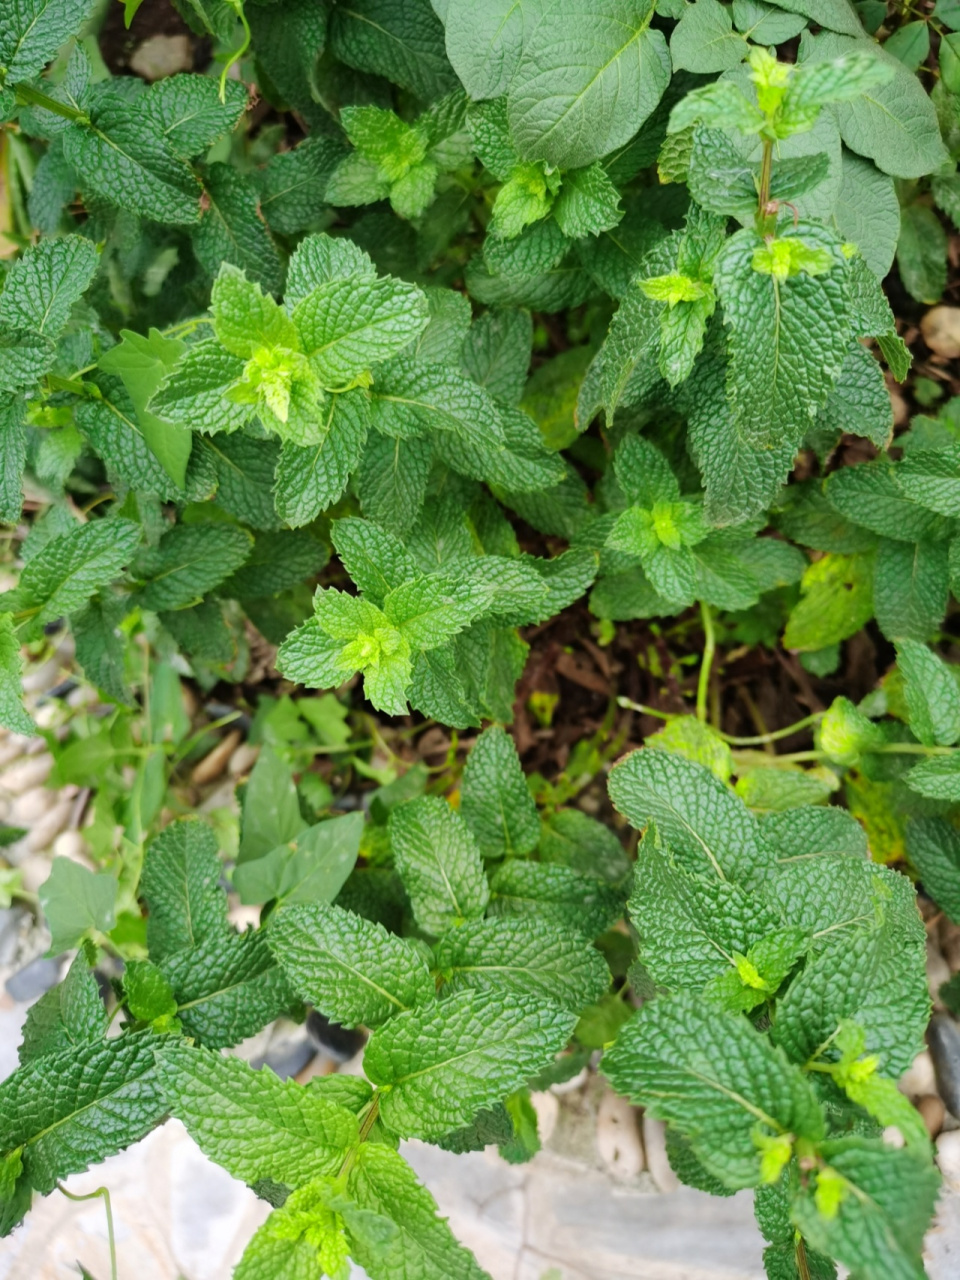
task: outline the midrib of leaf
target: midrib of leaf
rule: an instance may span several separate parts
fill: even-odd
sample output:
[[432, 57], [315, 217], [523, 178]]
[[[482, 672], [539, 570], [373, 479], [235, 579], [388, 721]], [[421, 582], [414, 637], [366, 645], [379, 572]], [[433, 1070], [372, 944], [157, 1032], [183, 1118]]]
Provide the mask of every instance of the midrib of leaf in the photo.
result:
[[390, 1002], [397, 1006], [400, 1011], [408, 1011], [411, 1006], [406, 1005], [395, 996], [369, 977], [327, 948], [319, 947], [319, 954], [328, 956], [334, 964], [340, 967], [362, 982], [366, 984]]
[[[655, 10], [652, 4], [649, 12], [642, 24], [610, 58], [607, 62], [600, 67], [588, 83], [570, 103], [566, 109], [541, 137], [547, 138], [564, 122], [566, 118], [589, 92], [598, 79], [622, 56], [625, 51], [645, 33], [651, 21]], [[620, 75], [618, 70], [618, 81]]]
[[[759, 1107], [749, 1101], [736, 1091], [723, 1085], [718, 1081], [697, 1071], [690, 1066], [683, 1069], [692, 1077], [710, 1088], [740, 1105], [743, 1109], [774, 1130], [778, 1135], [785, 1132], [782, 1126]], [[667, 1091], [645, 1090], [653, 1096], [666, 1099], [671, 1098], [686, 1098], [686, 1094]]]
[[437, 61], [425, 53], [415, 51], [399, 37], [368, 17], [351, 9], [344, 8], [340, 9], [344, 14], [370, 26], [391, 40], [400, 48], [406, 51], [413, 57], [422, 61]]
[[134, 1080], [139, 1081], [154, 1068], [149, 1066], [145, 1071], [135, 1077], [128, 1077], [121, 1081], [115, 1088], [104, 1094], [100, 1094], [88, 1103], [55, 1121], [45, 1129], [34, 1135], [25, 1142], [23, 1146], [28, 1146], [36, 1143], [49, 1134], [112, 1097]]
[[9, 61], [11, 65], [15, 62], [20, 51], [26, 43], [30, 35], [42, 16], [44, 15], [49, 7], [49, 0], [37, 13], [14, 47]]
[[241, 250], [239, 242], [236, 236], [235, 236], [223, 214], [219, 205], [210, 192], [209, 188], [205, 186], [204, 189], [210, 202], [209, 211], [215, 214], [229, 241], [236, 251], [237, 256], [241, 256]]
[[271, 968], [276, 967], [272, 965], [257, 973], [252, 973], [243, 978], [215, 990], [186, 1003], [178, 1004], [178, 1010], [190, 1009], [201, 1005], [220, 996], [236, 990], [263, 976]]

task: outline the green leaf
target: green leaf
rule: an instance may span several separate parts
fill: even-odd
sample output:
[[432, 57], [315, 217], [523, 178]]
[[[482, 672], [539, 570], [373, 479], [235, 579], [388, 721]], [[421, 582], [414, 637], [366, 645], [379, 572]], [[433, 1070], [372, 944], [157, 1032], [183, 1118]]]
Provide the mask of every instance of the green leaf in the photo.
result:
[[194, 949], [177, 951], [164, 959], [161, 968], [174, 993], [178, 1006], [178, 1015], [184, 1034], [213, 1049], [230, 1047], [255, 1034], [276, 1018], [296, 1007], [296, 999], [285, 977], [273, 960], [263, 932], [219, 931], [208, 934]]
[[951, 668], [936, 654], [925, 645], [909, 639], [901, 639], [896, 645], [898, 667], [903, 677], [910, 727], [919, 740], [929, 746], [954, 744], [960, 737], [960, 691]]
[[624, 215], [620, 205], [620, 194], [600, 163], [596, 162], [585, 168], [568, 171], [563, 178], [561, 190], [553, 205], [553, 214], [563, 232], [572, 239], [581, 239], [586, 236], [596, 236], [615, 227]]
[[719, 882], [713, 877], [690, 874], [675, 864], [649, 827], [639, 847], [634, 877], [634, 890], [626, 908], [639, 937], [641, 963], [657, 984], [668, 989], [701, 990], [708, 981], [731, 971], [731, 953], [747, 954], [753, 946], [779, 928], [782, 921], [768, 905], [733, 884]]
[[815, 223], [801, 222], [784, 228], [780, 243], [815, 246], [835, 264], [826, 274], [810, 275], [803, 273], [784, 279], [755, 269], [756, 253], [763, 242], [756, 232], [746, 229], [730, 238], [716, 268], [715, 281], [728, 331], [729, 370], [728, 393], [735, 427], [755, 447], [767, 447], [785, 435], [799, 443], [840, 374], [849, 344], [849, 302], [846, 269], [836, 240]]
[[867, 265], [878, 279], [885, 277], [890, 269], [900, 233], [901, 213], [893, 180], [887, 175], [878, 171], [873, 164], [844, 149], [842, 156], [842, 182], [832, 217], [843, 240], [856, 244]]
[[648, 27], [653, 14], [652, 5], [636, 5], [624, 0], [602, 0], [592, 11], [589, 33], [584, 33], [581, 9], [575, 0], [564, 0], [548, 8], [524, 43], [519, 63], [508, 90], [508, 110], [511, 133], [523, 159], [544, 161], [561, 169], [585, 167], [628, 141], [656, 107], [670, 79], [670, 58], [663, 34]]
[[28, 1009], [19, 1056], [21, 1065], [46, 1055], [63, 1053], [101, 1040], [107, 1027], [106, 1009], [85, 951], [81, 949], [61, 982], [45, 993]]
[[923, 1275], [921, 1248], [939, 1188], [939, 1176], [927, 1154], [911, 1149], [892, 1149], [884, 1143], [850, 1137], [823, 1143], [818, 1151], [827, 1166], [793, 1191], [790, 1212], [799, 1229], [815, 1248], [854, 1268], [866, 1280], [913, 1280]]
[[244, 862], [235, 870], [233, 881], [243, 903], [258, 904], [276, 899], [281, 903], [333, 902], [356, 863], [363, 829], [362, 815], [354, 813], [327, 820], [305, 829], [298, 823], [298, 834], [262, 856]]
[[486, 0], [474, 6], [455, 0], [447, 6], [444, 18], [446, 53], [453, 67], [470, 97], [476, 100], [495, 99], [506, 93], [520, 61], [525, 33], [535, 23], [535, 15], [515, 0]]
[[905, 779], [911, 789], [921, 795], [937, 800], [947, 801], [952, 804], [960, 801], [960, 758], [952, 754], [947, 756], [934, 756], [921, 761], [910, 770]]
[[621, 881], [629, 870], [629, 863], [622, 845], [614, 832], [605, 824], [590, 817], [577, 808], [556, 810], [544, 816], [540, 832], [539, 855], [542, 862], [565, 865], [573, 870], [616, 884]]
[[298, 304], [293, 316], [305, 351], [324, 386], [335, 388], [345, 385], [376, 364], [394, 355], [420, 334], [427, 322], [426, 298], [417, 287], [391, 278], [371, 280], [356, 277], [334, 280], [319, 286]]
[[155, 1039], [138, 1034], [37, 1057], [19, 1068], [0, 1085], [0, 1151], [8, 1152], [19, 1147], [27, 1184], [44, 1195], [52, 1191], [59, 1180], [99, 1162], [139, 1140], [163, 1118], [166, 1106], [159, 1088], [155, 1066]]
[[817, 650], [841, 641], [858, 631], [873, 614], [873, 558], [867, 555], [844, 555], [828, 553], [805, 570], [801, 586], [802, 598], [790, 613], [783, 639], [784, 647], [804, 651]]
[[253, 1070], [246, 1062], [178, 1042], [157, 1058], [160, 1082], [169, 1110], [181, 1121], [204, 1154], [226, 1169], [233, 1176], [249, 1184], [265, 1179], [296, 1187], [316, 1177], [336, 1175], [348, 1149], [358, 1141], [357, 1118], [346, 1108], [292, 1081], [283, 1082], [268, 1068]]
[[879, 362], [858, 342], [854, 342], [848, 349], [838, 380], [831, 390], [817, 420], [816, 429], [830, 433], [847, 432], [867, 438], [879, 448], [884, 448], [892, 434], [894, 424], [892, 403]]
[[513, 740], [500, 727], [490, 727], [479, 736], [469, 754], [461, 785], [461, 814], [471, 829], [484, 857], [525, 856], [535, 849], [539, 838], [539, 821], [535, 804], [527, 787]]
[[75, 234], [58, 238], [44, 240], [26, 250], [22, 258], [15, 262], [8, 272], [0, 299], [0, 324], [12, 328], [25, 328], [54, 339], [58, 338], [69, 320], [72, 307], [83, 295], [98, 270], [99, 256], [95, 246], [88, 240]]
[[[369, 399], [361, 389], [329, 397], [323, 437], [319, 444], [302, 447], [285, 442], [278, 462], [276, 476], [276, 504], [278, 513], [293, 527], [308, 524], [341, 497], [351, 475], [363, 458], [377, 449], [372, 440], [365, 455], [370, 417]], [[382, 448], [401, 443], [383, 440]]]
[[187, 160], [204, 152], [225, 133], [233, 130], [247, 107], [247, 96], [243, 85], [231, 79], [225, 80], [221, 88], [213, 77], [182, 73], [166, 76], [154, 83], [142, 100], [142, 110], [160, 136], [164, 138], [176, 155]]
[[908, 822], [906, 832], [906, 849], [909, 860], [921, 880], [925, 891], [954, 923], [960, 921], [960, 833], [945, 819], [937, 817], [914, 817]]
[[891, 78], [868, 89], [851, 101], [839, 103], [835, 109], [844, 144], [853, 151], [872, 160], [884, 172], [903, 178], [917, 178], [938, 168], [946, 159], [933, 104], [915, 75], [894, 58], [883, 53], [878, 46], [824, 31], [818, 36], [804, 35], [802, 50], [805, 59], [817, 62], [836, 58], [855, 51], [870, 52], [879, 60], [888, 63], [895, 73]]
[[339, 7], [331, 15], [329, 34], [330, 47], [338, 60], [358, 70], [383, 76], [409, 90], [422, 100], [429, 102], [458, 87], [457, 79], [445, 56], [443, 28], [428, 0], [352, 0], [350, 7]]
[[925, 641], [940, 625], [947, 606], [949, 577], [946, 544], [922, 541], [912, 544], [883, 538], [877, 549], [874, 585], [874, 609], [879, 627], [888, 638]]
[[347, 1179], [347, 1190], [361, 1208], [361, 1212], [343, 1210], [352, 1255], [371, 1277], [408, 1277], [412, 1280], [484, 1280], [486, 1275], [468, 1251], [457, 1242], [446, 1220], [440, 1217], [432, 1196], [418, 1181], [405, 1159], [385, 1144], [368, 1142], [361, 1145]]
[[93, 8], [92, 0], [13, 0], [0, 19], [0, 64], [8, 84], [33, 79], [54, 56], [62, 45], [82, 28]]
[[338, 556], [352, 579], [365, 596], [381, 608], [388, 593], [419, 574], [416, 562], [396, 536], [381, 528], [372, 521], [348, 517], [334, 521], [331, 525], [331, 534]]
[[147, 919], [147, 941], [152, 958], [158, 962], [175, 953], [193, 949], [210, 937], [227, 933], [225, 892], [219, 887], [222, 870], [215, 837], [211, 828], [196, 817], [172, 822], [146, 849], [139, 889], [149, 908]]
[[735, 0], [732, 7], [734, 23], [738, 31], [755, 43], [769, 47], [780, 44], [798, 35], [806, 24], [803, 15], [796, 13], [786, 13], [760, 0]]
[[471, 921], [445, 935], [434, 948], [434, 964], [451, 992], [475, 988], [494, 994], [507, 991], [521, 995], [534, 995], [577, 1013], [587, 1004], [597, 1000], [607, 991], [610, 981], [609, 970], [600, 953], [581, 938], [559, 934], [549, 922], [527, 917]]
[[40, 334], [21, 328], [0, 331], [0, 393], [21, 392], [36, 382], [49, 370], [55, 359], [55, 349], [51, 340]]
[[64, 157], [80, 177], [82, 188], [123, 209], [164, 223], [183, 224], [196, 223], [200, 216], [200, 185], [187, 163], [177, 156], [167, 141], [155, 131], [153, 122], [132, 102], [128, 102], [115, 90], [108, 88], [90, 108], [90, 124], [69, 123], [62, 134]]
[[292, 235], [318, 222], [326, 193], [329, 179], [345, 153], [340, 144], [331, 138], [312, 136], [292, 150], [274, 154], [257, 177], [260, 197], [260, 211], [273, 232], [283, 235]]
[[543, 865], [521, 859], [508, 859], [500, 865], [491, 880], [492, 899], [489, 912], [499, 917], [536, 918], [551, 925], [557, 932], [578, 933], [591, 940], [613, 926], [623, 915], [625, 890], [563, 865]]
[[242, 269], [250, 279], [259, 283], [269, 292], [279, 292], [283, 281], [283, 271], [280, 257], [260, 214], [256, 189], [251, 179], [227, 164], [218, 163], [210, 166], [203, 175], [204, 205], [199, 223], [191, 233], [194, 252], [201, 265], [210, 276], [216, 276], [224, 262]]
[[50, 873], [39, 889], [40, 902], [51, 936], [51, 949], [55, 954], [72, 948], [91, 931], [106, 933], [114, 927], [117, 892], [117, 881], [111, 873], [95, 873], [65, 857], [57, 857], [52, 861]]
[[937, 466], [931, 482], [924, 483], [924, 476], [928, 469], [922, 456], [913, 466], [913, 480], [905, 487], [899, 483], [900, 468], [893, 468], [887, 459], [845, 468], [830, 477], [825, 492], [831, 505], [850, 520], [885, 537], [910, 542], [941, 535], [944, 525], [927, 501], [928, 494], [948, 487], [935, 474], [945, 469], [942, 464]]
[[335, 1022], [350, 1027], [362, 1024], [372, 1027], [405, 1010], [434, 1000], [435, 985], [420, 950], [406, 941], [387, 932], [383, 926], [335, 906], [312, 904], [285, 908], [270, 918], [269, 939], [271, 948], [299, 995]]
[[478, 1110], [502, 1099], [549, 1063], [564, 1046], [576, 1021], [574, 1015], [529, 995], [497, 994], [463, 991], [435, 1004], [397, 1015], [374, 1033], [364, 1053], [364, 1071], [372, 1082], [383, 1089], [380, 1113], [386, 1126], [401, 1136], [435, 1139], [472, 1120]]
[[695, 872], [709, 871], [721, 881], [729, 879], [748, 883], [769, 863], [770, 855], [755, 819], [743, 803], [705, 767], [661, 750], [634, 751], [610, 771], [609, 792], [614, 804], [636, 828], [643, 830], [651, 821], [683, 868]]
[[396, 867], [410, 898], [415, 918], [422, 929], [437, 936], [465, 920], [482, 915], [489, 899], [489, 891], [478, 846], [467, 824], [445, 801], [437, 797], [425, 797], [410, 801], [394, 810], [389, 821], [390, 840]]
[[235, 526], [219, 524], [174, 525], [164, 534], [156, 547], [142, 550], [133, 566], [133, 574], [142, 584], [140, 598], [143, 607], [157, 611], [179, 609], [198, 601], [237, 570], [249, 557], [254, 540], [247, 532]]
[[686, 6], [670, 40], [670, 51], [674, 70], [686, 70], [699, 73], [719, 72], [735, 68], [747, 55], [749, 47], [743, 36], [734, 31], [730, 11], [717, 0], [697, 0], [693, 5]]
[[123, 979], [123, 988], [127, 1006], [135, 1018], [142, 1021], [152, 1022], [158, 1019], [172, 1017], [176, 1012], [176, 1002], [170, 987], [159, 968], [149, 960], [128, 960], [125, 964]]
[[816, 1056], [823, 1045], [832, 1040], [840, 1023], [846, 1019], [854, 1019], [873, 982], [879, 939], [876, 931], [864, 931], [845, 935], [842, 940], [825, 947], [815, 956], [808, 958], [802, 972], [793, 979], [786, 991], [777, 1001], [772, 1033], [774, 1041], [795, 1061], [801, 1064]]
[[694, 994], [683, 994], [650, 1001], [623, 1029], [614, 1048], [604, 1055], [603, 1071], [614, 1087], [656, 1118], [667, 1120], [680, 1131], [705, 1169], [731, 1189], [757, 1185], [762, 1181], [761, 1152], [756, 1138], [788, 1134], [816, 1141], [824, 1137], [824, 1117], [814, 1091], [803, 1074], [741, 1015], [722, 1012]]
[[250, 418], [250, 407], [230, 400], [226, 394], [241, 380], [244, 369], [243, 361], [223, 348], [216, 340], [210, 339], [189, 348], [178, 365], [169, 373], [149, 403], [149, 411], [164, 419], [206, 434], [235, 431]]
[[146, 408], [165, 378], [174, 370], [186, 347], [181, 341], [164, 337], [156, 328], [150, 328], [148, 336], [144, 337], [129, 330], [120, 330], [121, 342], [102, 355], [99, 365], [105, 372], [119, 375], [133, 403], [143, 437], [174, 483], [180, 488], [184, 486], [193, 440], [192, 434], [184, 424], [165, 420]]
[[384, 614], [414, 649], [429, 649], [439, 647], [487, 612], [493, 590], [484, 584], [473, 582], [458, 583], [440, 574], [430, 574], [400, 585], [389, 592], [384, 601]]
[[773, 0], [777, 7], [792, 13], [801, 14], [817, 25], [828, 30], [862, 38], [862, 24], [853, 6], [846, 0]]
[[948, 237], [941, 221], [933, 210], [923, 205], [912, 203], [902, 209], [900, 233], [896, 253], [899, 272], [905, 288], [916, 300], [931, 305], [939, 301], [947, 284], [947, 261]]
[[14, 629], [13, 616], [3, 612], [0, 616], [0, 724], [16, 733], [32, 737], [36, 732], [36, 725], [24, 708], [22, 700], [22, 659], [19, 640]]
[[241, 832], [238, 860], [241, 865], [248, 861], [260, 858], [295, 837], [303, 828], [296, 788], [290, 768], [269, 746], [264, 746], [248, 779], [243, 801]]
[[[348, 1263], [348, 1245], [341, 1214], [347, 1205], [342, 1196], [337, 1195], [333, 1180], [313, 1180], [287, 1195], [251, 1238], [234, 1273], [236, 1280], [303, 1280], [308, 1276], [323, 1275], [342, 1276]], [[375, 1219], [377, 1227], [388, 1226]], [[332, 1202], [337, 1205], [337, 1211], [329, 1207]]]

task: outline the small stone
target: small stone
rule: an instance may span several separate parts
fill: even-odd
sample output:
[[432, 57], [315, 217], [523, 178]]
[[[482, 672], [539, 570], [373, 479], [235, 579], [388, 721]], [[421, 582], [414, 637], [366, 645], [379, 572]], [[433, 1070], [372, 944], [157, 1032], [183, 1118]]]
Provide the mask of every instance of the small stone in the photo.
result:
[[212, 782], [219, 778], [226, 769], [231, 756], [241, 742], [241, 735], [239, 731], [233, 730], [224, 737], [195, 767], [192, 772], [191, 781], [197, 785], [204, 785]]
[[22, 680], [22, 687], [25, 693], [40, 693], [47, 692], [51, 689], [60, 681], [62, 673], [62, 661], [57, 654], [52, 658], [26, 673]]
[[9, 811], [7, 820], [10, 826], [29, 828], [45, 814], [56, 801], [56, 793], [41, 785], [30, 789], [17, 796]]
[[555, 1130], [559, 1114], [560, 1105], [558, 1100], [554, 1094], [548, 1091], [537, 1091], [530, 1094], [531, 1104], [536, 1112], [538, 1133], [542, 1145], [546, 1145]]
[[92, 870], [94, 867], [89, 854], [89, 848], [80, 831], [62, 831], [53, 842], [52, 851], [54, 857], [64, 857], [83, 865]]
[[0, 909], [0, 966], [9, 965], [15, 957], [21, 930], [26, 922], [28, 913], [18, 906]]
[[901, 1092], [913, 1102], [921, 1096], [935, 1093], [937, 1088], [933, 1062], [929, 1052], [925, 1050], [918, 1054], [911, 1065], [900, 1079], [898, 1086]]
[[29, 893], [36, 893], [49, 876], [51, 868], [50, 857], [36, 853], [25, 856], [17, 865], [22, 877], [22, 888]]
[[928, 347], [936, 354], [952, 359], [960, 357], [960, 308], [945, 306], [936, 306], [926, 313], [921, 322], [921, 332]]
[[240, 933], [250, 928], [254, 929], [258, 927], [260, 922], [261, 906], [232, 902], [228, 909], [228, 919]]
[[900, 1129], [895, 1126], [888, 1126], [883, 1129], [881, 1137], [885, 1145], [897, 1149], [905, 1147], [905, 1139]]
[[28, 852], [38, 852], [48, 848], [69, 823], [73, 807], [73, 797], [66, 797], [53, 805], [32, 827], [25, 842]]
[[953, 1190], [960, 1190], [960, 1129], [941, 1133], [936, 1141], [936, 1155], [937, 1163], [946, 1182]]
[[259, 745], [246, 742], [239, 745], [230, 757], [228, 764], [228, 771], [232, 777], [239, 777], [248, 773], [258, 759], [261, 749]]
[[25, 966], [6, 981], [6, 991], [15, 1001], [24, 1002], [35, 1000], [59, 981], [60, 971], [60, 960], [43, 957], [39, 957]]
[[43, 784], [49, 775], [53, 765], [52, 756], [45, 751], [40, 754], [19, 760], [0, 774], [0, 790], [12, 795], [18, 796]]
[[945, 1118], [945, 1107], [941, 1098], [935, 1094], [926, 1094], [916, 1102], [917, 1109], [923, 1119], [931, 1138], [935, 1138], [942, 1130]]
[[636, 1177], [643, 1169], [643, 1152], [634, 1108], [623, 1098], [609, 1090], [602, 1096], [597, 1115], [597, 1151], [605, 1166], [616, 1176], [622, 1178]]
[[927, 1037], [937, 1081], [937, 1092], [944, 1102], [947, 1108], [955, 1117], [960, 1118], [960, 1029], [952, 1018], [944, 1014], [934, 1014], [929, 1026]]
[[28, 746], [35, 740], [25, 736], [6, 732], [0, 744], [0, 769], [4, 769], [9, 764], [26, 754]]
[[932, 937], [928, 937], [927, 942], [926, 970], [929, 993], [935, 1009], [943, 1010], [944, 1006], [939, 994], [941, 986], [951, 978], [952, 974], [946, 960]]
[[679, 1180], [670, 1165], [666, 1153], [665, 1134], [666, 1128], [664, 1122], [655, 1120], [644, 1112], [642, 1122], [643, 1147], [646, 1159], [646, 1166], [660, 1191], [666, 1193], [676, 1192], [680, 1185]]
[[192, 70], [193, 60], [190, 38], [185, 34], [154, 34], [143, 41], [130, 58], [130, 68], [146, 80], [152, 82], [181, 71]]
[[317, 1050], [303, 1026], [290, 1023], [281, 1023], [274, 1026], [265, 1052], [250, 1059], [250, 1065], [255, 1069], [267, 1066], [283, 1080], [294, 1077], [304, 1070], [317, 1054]]

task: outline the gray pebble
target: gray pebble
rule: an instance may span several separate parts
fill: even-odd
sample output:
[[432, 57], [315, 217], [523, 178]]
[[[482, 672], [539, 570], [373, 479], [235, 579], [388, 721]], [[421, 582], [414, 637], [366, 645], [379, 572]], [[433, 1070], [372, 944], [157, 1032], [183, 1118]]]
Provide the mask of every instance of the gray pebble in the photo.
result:
[[956, 1117], [960, 1119], [960, 1028], [952, 1018], [944, 1014], [934, 1014], [929, 1027], [927, 1036], [930, 1053], [933, 1060], [939, 1093], [948, 1110]]
[[59, 982], [60, 972], [60, 959], [39, 957], [25, 966], [6, 981], [6, 990], [10, 997], [19, 1002], [33, 1001]]

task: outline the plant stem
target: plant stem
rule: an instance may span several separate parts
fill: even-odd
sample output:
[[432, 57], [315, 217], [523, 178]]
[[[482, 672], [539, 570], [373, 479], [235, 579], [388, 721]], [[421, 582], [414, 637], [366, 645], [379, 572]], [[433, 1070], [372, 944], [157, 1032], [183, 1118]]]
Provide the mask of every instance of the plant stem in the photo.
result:
[[673, 714], [664, 712], [641, 703], [635, 702], [624, 696], [617, 697], [617, 703], [620, 707], [634, 711], [640, 714], [648, 715], [668, 722], [678, 717]]
[[65, 1188], [62, 1183], [58, 1182], [57, 1187], [60, 1192], [69, 1199], [76, 1202], [81, 1202], [100, 1197], [104, 1200], [106, 1214], [111, 1271], [111, 1280], [118, 1280], [117, 1260], [112, 1209], [109, 1190], [105, 1185], [90, 1193], [84, 1194], [72, 1193]]
[[790, 736], [818, 722], [823, 716], [825, 712], [816, 712], [786, 727], [751, 737], [740, 737], [724, 734], [720, 734], [729, 745], [741, 747], [746, 747], [770, 743]]
[[89, 117], [76, 108], [60, 102], [44, 93], [26, 84], [15, 85], [15, 91], [18, 102], [22, 105], [39, 107], [58, 115], [72, 122], [86, 124], [90, 123]]
[[767, 206], [770, 200], [770, 193], [773, 151], [773, 143], [771, 139], [764, 137], [759, 187], [759, 215], [762, 226], [768, 216]]
[[704, 601], [700, 605], [704, 631], [704, 647], [699, 676], [696, 705], [696, 716], [702, 722], [706, 722], [707, 716], [707, 703], [712, 665], [715, 654], [715, 635], [711, 611], [709, 607]]
[[799, 1280], [811, 1280], [810, 1272], [806, 1255], [803, 1237], [798, 1232], [795, 1247], [795, 1257]]

